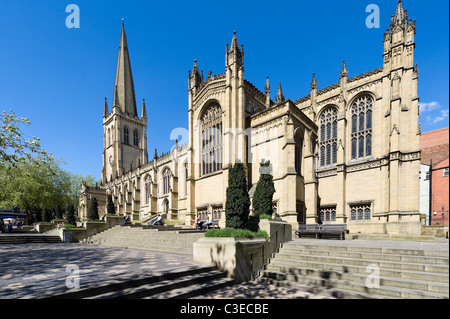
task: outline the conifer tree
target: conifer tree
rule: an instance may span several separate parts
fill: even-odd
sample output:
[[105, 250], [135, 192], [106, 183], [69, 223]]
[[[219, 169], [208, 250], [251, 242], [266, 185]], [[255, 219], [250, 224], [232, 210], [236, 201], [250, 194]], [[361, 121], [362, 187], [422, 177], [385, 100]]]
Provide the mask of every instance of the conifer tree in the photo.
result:
[[56, 205], [55, 212], [55, 216], [56, 214], [55, 218], [58, 219], [63, 219], [63, 211], [60, 205]]
[[272, 207], [273, 195], [275, 191], [273, 177], [271, 174], [271, 170], [270, 161], [264, 162], [264, 159], [260, 164], [260, 177], [255, 190], [253, 197], [253, 206], [255, 215], [258, 217], [261, 215], [272, 215]]
[[230, 167], [229, 171], [228, 186], [226, 192], [226, 202], [225, 206], [226, 222], [226, 227], [229, 227], [239, 229], [245, 229], [247, 225], [248, 216], [250, 212], [249, 208], [250, 206], [250, 200], [247, 189], [247, 182], [243, 163], [236, 162], [235, 165]]
[[44, 214], [43, 216], [44, 222], [51, 222], [52, 218], [52, 211], [50, 209], [46, 208], [44, 210]]
[[66, 220], [67, 224], [76, 225], [75, 212], [75, 210], [73, 204], [69, 204], [67, 208], [66, 215]]
[[107, 214], [115, 214], [115, 209], [114, 204], [112, 200], [112, 195], [109, 194], [107, 197]]
[[93, 197], [90, 204], [89, 215], [89, 219], [94, 220], [99, 220], [98, 207], [98, 203], [96, 197]]

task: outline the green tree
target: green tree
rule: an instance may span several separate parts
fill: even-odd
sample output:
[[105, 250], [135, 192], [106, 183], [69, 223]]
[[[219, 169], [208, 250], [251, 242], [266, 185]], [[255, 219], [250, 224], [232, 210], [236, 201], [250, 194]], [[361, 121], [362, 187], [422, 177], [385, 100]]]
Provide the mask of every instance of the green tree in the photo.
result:
[[74, 225], [76, 225], [75, 210], [73, 204], [69, 203], [71, 204], [68, 204], [66, 212], [66, 220], [67, 224]]
[[250, 199], [248, 193], [246, 175], [244, 165], [237, 161], [229, 170], [228, 186], [226, 192], [225, 215], [226, 213], [226, 227], [229, 227], [239, 229], [245, 229], [247, 225], [248, 216], [250, 212], [249, 208], [250, 206]]
[[14, 111], [10, 110], [9, 112], [5, 111], [2, 111], [0, 133], [0, 165], [14, 164], [25, 159], [31, 159], [32, 154], [37, 155], [47, 161], [53, 160], [52, 155], [47, 153], [47, 151], [40, 146], [40, 138], [32, 137], [29, 139], [24, 139], [22, 130], [20, 128], [21, 124], [29, 125], [31, 124], [28, 118], [21, 117], [17, 117]]
[[260, 177], [255, 190], [253, 197], [253, 206], [256, 217], [258, 217], [261, 215], [272, 215], [272, 208], [273, 196], [275, 189], [273, 180], [273, 176], [271, 174], [271, 170], [270, 161], [264, 162], [264, 159], [260, 164]]
[[50, 161], [40, 157], [31, 157], [33, 158], [22, 159], [15, 163], [9, 163], [0, 167], [0, 205], [18, 207], [24, 210], [29, 214], [34, 210], [41, 208], [53, 208], [58, 204], [65, 204], [67, 201], [70, 183], [67, 172], [61, 169], [54, 160]]
[[107, 214], [115, 214], [115, 209], [114, 204], [112, 199], [112, 195], [108, 194], [107, 197]]
[[89, 213], [89, 219], [94, 220], [99, 220], [98, 207], [98, 203], [96, 197], [93, 197], [90, 204]]
[[81, 185], [84, 181], [86, 185], [87, 186], [92, 187], [97, 186], [98, 182], [94, 176], [90, 175], [82, 176], [84, 175], [78, 174], [69, 173], [70, 183], [70, 187], [69, 191], [70, 199], [69, 199], [75, 207], [79, 207], [79, 200]]

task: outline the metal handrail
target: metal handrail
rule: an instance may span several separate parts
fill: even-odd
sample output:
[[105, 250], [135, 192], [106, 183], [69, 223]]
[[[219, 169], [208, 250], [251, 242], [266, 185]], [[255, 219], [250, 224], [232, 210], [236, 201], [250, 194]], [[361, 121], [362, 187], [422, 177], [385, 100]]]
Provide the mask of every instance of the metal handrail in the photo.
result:
[[254, 280], [253, 263], [253, 255], [256, 254], [262, 249], [262, 266], [264, 271], [266, 264], [264, 261], [265, 259], [264, 253], [264, 249], [265, 245], [269, 242], [271, 238], [275, 235], [275, 252], [278, 252], [279, 247], [278, 238], [278, 233], [281, 228], [284, 230], [283, 241], [284, 242], [286, 234], [286, 224], [284, 224], [279, 226], [277, 230], [260, 246], [258, 248], [256, 251], [248, 253], [249, 255], [250, 253], [250, 264], [251, 278], [252, 282]]

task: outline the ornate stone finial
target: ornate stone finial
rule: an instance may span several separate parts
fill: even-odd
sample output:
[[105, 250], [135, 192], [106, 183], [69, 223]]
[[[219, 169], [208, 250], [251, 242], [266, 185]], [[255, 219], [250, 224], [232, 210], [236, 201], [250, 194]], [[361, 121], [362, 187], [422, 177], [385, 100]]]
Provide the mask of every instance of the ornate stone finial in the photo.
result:
[[122, 18], [122, 25], [124, 25], [124, 18]]
[[107, 98], [105, 96], [104, 108], [104, 112], [103, 116], [105, 117], [109, 115], [109, 111], [107, 102]]
[[265, 87], [265, 91], [266, 95], [268, 93], [270, 93], [270, 87], [269, 78], [267, 75]]
[[315, 73], [313, 73], [313, 76], [311, 84], [311, 90], [316, 90], [317, 88], [317, 83], [315, 75]]
[[284, 96], [282, 92], [281, 82], [279, 82], [279, 84], [276, 98], [275, 99], [275, 103], [279, 103], [284, 101], [285, 100]]
[[347, 77], [348, 75], [348, 70], [346, 66], [346, 62], [347, 61], [343, 60], [343, 64], [340, 74], [341, 79], [343, 77]]
[[391, 32], [394, 28], [397, 25], [403, 28], [404, 24], [408, 21], [407, 10], [404, 9], [402, 5], [402, 1], [400, 0], [399, 0], [397, 6], [395, 13], [391, 18], [391, 22], [390, 26]]

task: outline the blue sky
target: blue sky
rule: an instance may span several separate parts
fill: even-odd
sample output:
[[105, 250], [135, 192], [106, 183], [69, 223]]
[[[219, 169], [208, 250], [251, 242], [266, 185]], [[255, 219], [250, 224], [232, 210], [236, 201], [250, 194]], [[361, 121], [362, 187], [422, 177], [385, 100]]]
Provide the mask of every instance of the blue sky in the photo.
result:
[[[114, 80], [122, 18], [124, 18], [132, 67], [138, 110], [145, 97], [148, 115], [148, 151], [151, 159], [156, 146], [159, 153], [169, 151], [174, 142], [170, 137], [171, 130], [178, 127], [187, 128], [187, 75], [195, 59], [206, 74], [210, 70], [215, 74], [224, 72], [224, 55], [226, 43], [230, 43], [234, 29], [240, 42], [245, 46], [245, 78], [263, 91], [266, 77], [270, 77], [273, 99], [276, 94], [277, 83], [281, 80], [285, 97], [295, 100], [308, 94], [312, 75], [315, 71], [319, 89], [338, 81], [342, 62], [345, 58], [351, 77], [382, 66], [383, 35], [397, 6], [397, 0], [289, 1], [168, 1], [16, 0], [0, 0], [0, 111], [13, 109], [18, 116], [29, 117], [32, 125], [23, 129], [27, 135], [40, 137], [44, 148], [66, 161], [65, 169], [84, 175], [89, 174], [101, 178], [103, 140], [102, 118], [104, 98], [107, 97], [111, 109]], [[410, 18], [417, 20], [415, 60], [419, 68], [419, 94], [422, 107], [420, 119], [423, 132], [449, 126], [449, 2], [440, 0], [421, 1], [404, 0], [403, 4]], [[80, 12], [80, 28], [66, 28], [66, 6], [72, 3], [78, 5]], [[367, 28], [365, 23], [368, 14], [365, 7], [375, 3], [380, 9], [380, 28]]]

